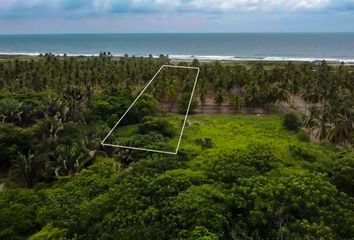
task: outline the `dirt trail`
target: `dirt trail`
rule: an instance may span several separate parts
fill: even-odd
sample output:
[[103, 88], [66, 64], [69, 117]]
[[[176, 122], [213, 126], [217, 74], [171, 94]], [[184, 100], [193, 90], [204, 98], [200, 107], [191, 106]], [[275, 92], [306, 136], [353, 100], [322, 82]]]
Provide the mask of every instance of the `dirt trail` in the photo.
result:
[[[200, 101], [199, 102], [198, 106], [194, 113], [198, 114], [212, 114], [210, 115], [217, 114], [264, 114], [267, 112], [262, 108], [246, 108], [248, 107], [243, 108], [236, 112], [234, 108], [231, 106], [227, 100], [228, 96], [225, 96], [226, 101], [221, 106], [217, 106], [217, 105], [214, 101], [215, 95], [213, 92], [209, 92], [206, 100], [204, 105], [203, 107]], [[240, 89], [235, 88], [230, 91], [231, 96], [232, 95], [237, 96], [244, 96], [244, 93], [240, 91]]]
[[[266, 114], [268, 113], [266, 109], [258, 107], [258, 108], [245, 107], [236, 112], [232, 106], [226, 100], [221, 106], [217, 106], [217, 105], [214, 101], [214, 97], [215, 97], [214, 93], [209, 93], [205, 102], [204, 106], [202, 106], [201, 102], [196, 98], [198, 101], [198, 106], [195, 110], [195, 114], [206, 114], [210, 115], [221, 114]], [[288, 103], [284, 102], [278, 104], [278, 111], [281, 112], [286, 113], [294, 110], [303, 114], [307, 114], [309, 109], [310, 105], [305, 103], [305, 102], [301, 97], [292, 95]], [[166, 111], [170, 111], [170, 105], [167, 103], [163, 103], [163, 107]], [[230, 94], [237, 95], [244, 95], [236, 89], [235, 89]], [[172, 108], [172, 112], [177, 112], [176, 105]]]

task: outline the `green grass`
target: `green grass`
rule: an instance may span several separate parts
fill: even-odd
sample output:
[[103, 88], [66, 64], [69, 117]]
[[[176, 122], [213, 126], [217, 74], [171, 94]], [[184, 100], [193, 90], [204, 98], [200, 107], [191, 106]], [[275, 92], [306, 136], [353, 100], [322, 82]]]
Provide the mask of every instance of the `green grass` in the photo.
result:
[[[290, 146], [295, 146], [300, 148], [312, 155], [316, 156], [317, 161], [326, 160], [331, 153], [333, 153], [333, 149], [329, 149], [323, 146], [314, 144], [304, 141], [299, 138], [299, 133], [291, 132], [285, 129], [282, 125], [282, 115], [264, 115], [260, 116], [252, 115], [195, 115], [188, 118], [192, 125], [185, 128], [185, 133], [182, 139], [181, 150], [194, 151], [202, 155], [206, 151], [231, 151], [234, 149], [241, 149], [253, 144], [267, 144], [274, 153], [289, 169], [283, 168], [284, 174], [286, 171], [293, 172], [304, 172], [303, 166], [312, 165], [316, 163], [311, 163], [292, 154], [290, 150]], [[196, 138], [208, 138], [212, 139], [213, 145], [212, 149], [205, 150], [193, 143]]]
[[[253, 115], [192, 115], [187, 118], [190, 125], [185, 128], [180, 148], [181, 151], [192, 152], [202, 156], [208, 152], [219, 151], [231, 151], [234, 149], [241, 149], [253, 144], [267, 144], [277, 157], [287, 166], [292, 169], [283, 169], [284, 173], [287, 171], [292, 172], [302, 172], [304, 167], [313, 166], [313, 163], [293, 154], [290, 150], [291, 146], [295, 146], [311, 156], [315, 156], [318, 161], [327, 160], [328, 156], [333, 152], [333, 148], [329, 148], [324, 146], [314, 144], [301, 140], [298, 133], [286, 130], [282, 125], [282, 115], [263, 115], [259, 116]], [[172, 150], [177, 146], [182, 117], [178, 115], [171, 114], [160, 117], [170, 122], [178, 133], [174, 138], [166, 142], [166, 146]], [[121, 137], [127, 137], [137, 133], [138, 125], [132, 125], [117, 129]], [[210, 149], [202, 149], [201, 146], [195, 144], [195, 140], [199, 138], [210, 138], [214, 146]]]
[[191, 143], [195, 137], [204, 138], [212, 138], [215, 148], [223, 149], [232, 148], [241, 148], [253, 143], [262, 143], [266, 142], [271, 144], [274, 143], [282, 145], [297, 140], [297, 134], [289, 132], [284, 129], [281, 124], [281, 117], [278, 115], [267, 115], [263, 116], [247, 115], [220, 115], [208, 116], [201, 115], [197, 116], [190, 116], [189, 119], [192, 123], [192, 126], [186, 128], [184, 137], [182, 147], [188, 147], [189, 143]]
[[133, 125], [126, 126], [119, 128], [112, 133], [116, 135], [114, 136], [121, 137], [129, 137], [137, 133], [138, 131], [138, 129], [139, 125], [137, 124]]

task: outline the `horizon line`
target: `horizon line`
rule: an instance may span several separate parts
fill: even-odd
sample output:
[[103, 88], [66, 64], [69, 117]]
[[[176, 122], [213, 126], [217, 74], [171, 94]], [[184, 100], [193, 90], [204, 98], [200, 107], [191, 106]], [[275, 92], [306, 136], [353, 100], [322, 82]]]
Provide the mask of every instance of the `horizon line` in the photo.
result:
[[249, 32], [233, 32], [229, 31], [231, 32], [78, 32], [56, 33], [35, 33], [37, 32], [31, 33], [0, 33], [0, 35], [55, 35], [102, 35], [107, 34], [105, 35], [134, 34], [142, 34], [140, 35], [147, 34], [353, 34], [354, 32], [354, 31], [320, 31], [316, 32], [310, 31], [278, 31], [280, 32], [272, 31], [267, 31], [263, 32], [259, 31]]

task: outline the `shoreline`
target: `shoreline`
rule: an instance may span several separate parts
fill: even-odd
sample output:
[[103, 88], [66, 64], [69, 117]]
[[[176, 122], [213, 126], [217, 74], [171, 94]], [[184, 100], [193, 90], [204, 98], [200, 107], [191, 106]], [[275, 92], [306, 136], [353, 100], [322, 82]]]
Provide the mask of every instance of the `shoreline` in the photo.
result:
[[[162, 55], [164, 56], [168, 57], [171, 61], [177, 62], [184, 61], [188, 62], [192, 61], [196, 59], [202, 62], [212, 62], [216, 61], [231, 62], [314, 62], [325, 61], [331, 64], [336, 64], [343, 63], [347, 65], [354, 65], [354, 57], [349, 59], [345, 58], [333, 58], [329, 57], [327, 58], [305, 57], [271, 57], [273, 56], [265, 57], [244, 57], [228, 56], [206, 55], [165, 55], [161, 54], [161, 55], [128, 55], [130, 57], [142, 57], [146, 58], [150, 56], [154, 58], [158, 58]], [[46, 54], [44, 53], [35, 52], [31, 53], [19, 52], [20, 53], [13, 52], [15, 53], [0, 52], [0, 58], [25, 57], [38, 57]], [[66, 56], [71, 57], [96, 57], [100, 54], [92, 54], [70, 53], [67, 54], [63, 53], [51, 53], [57, 56], [62, 57]], [[125, 56], [125, 54], [112, 54], [113, 58], [120, 58]]]

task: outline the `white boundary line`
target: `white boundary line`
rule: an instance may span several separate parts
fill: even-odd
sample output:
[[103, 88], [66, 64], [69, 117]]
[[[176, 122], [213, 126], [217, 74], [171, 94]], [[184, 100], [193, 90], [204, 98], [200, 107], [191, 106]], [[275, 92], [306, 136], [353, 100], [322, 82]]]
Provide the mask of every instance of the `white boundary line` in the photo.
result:
[[[115, 125], [103, 140], [102, 139], [101, 145], [105, 146], [121, 148], [145, 151], [159, 153], [176, 155], [178, 153], [180, 146], [185, 127], [193, 98], [197, 83], [200, 71], [200, 68], [196, 67], [183, 66], [169, 65], [162, 65], [155, 75], [153, 77], [137, 97], [126, 111]], [[197, 72], [194, 84], [189, 103], [186, 114], [184, 120], [181, 132], [179, 138], [176, 150], [175, 152], [164, 151], [151, 149], [132, 147], [128, 146], [118, 145], [108, 144], [104, 143], [107, 139], [113, 132], [119, 124], [128, 113], [133, 106], [139, 99], [141, 96], [157, 76], [161, 71], [164, 67], [169, 68], [177, 68], [190, 69], [197, 70]]]

